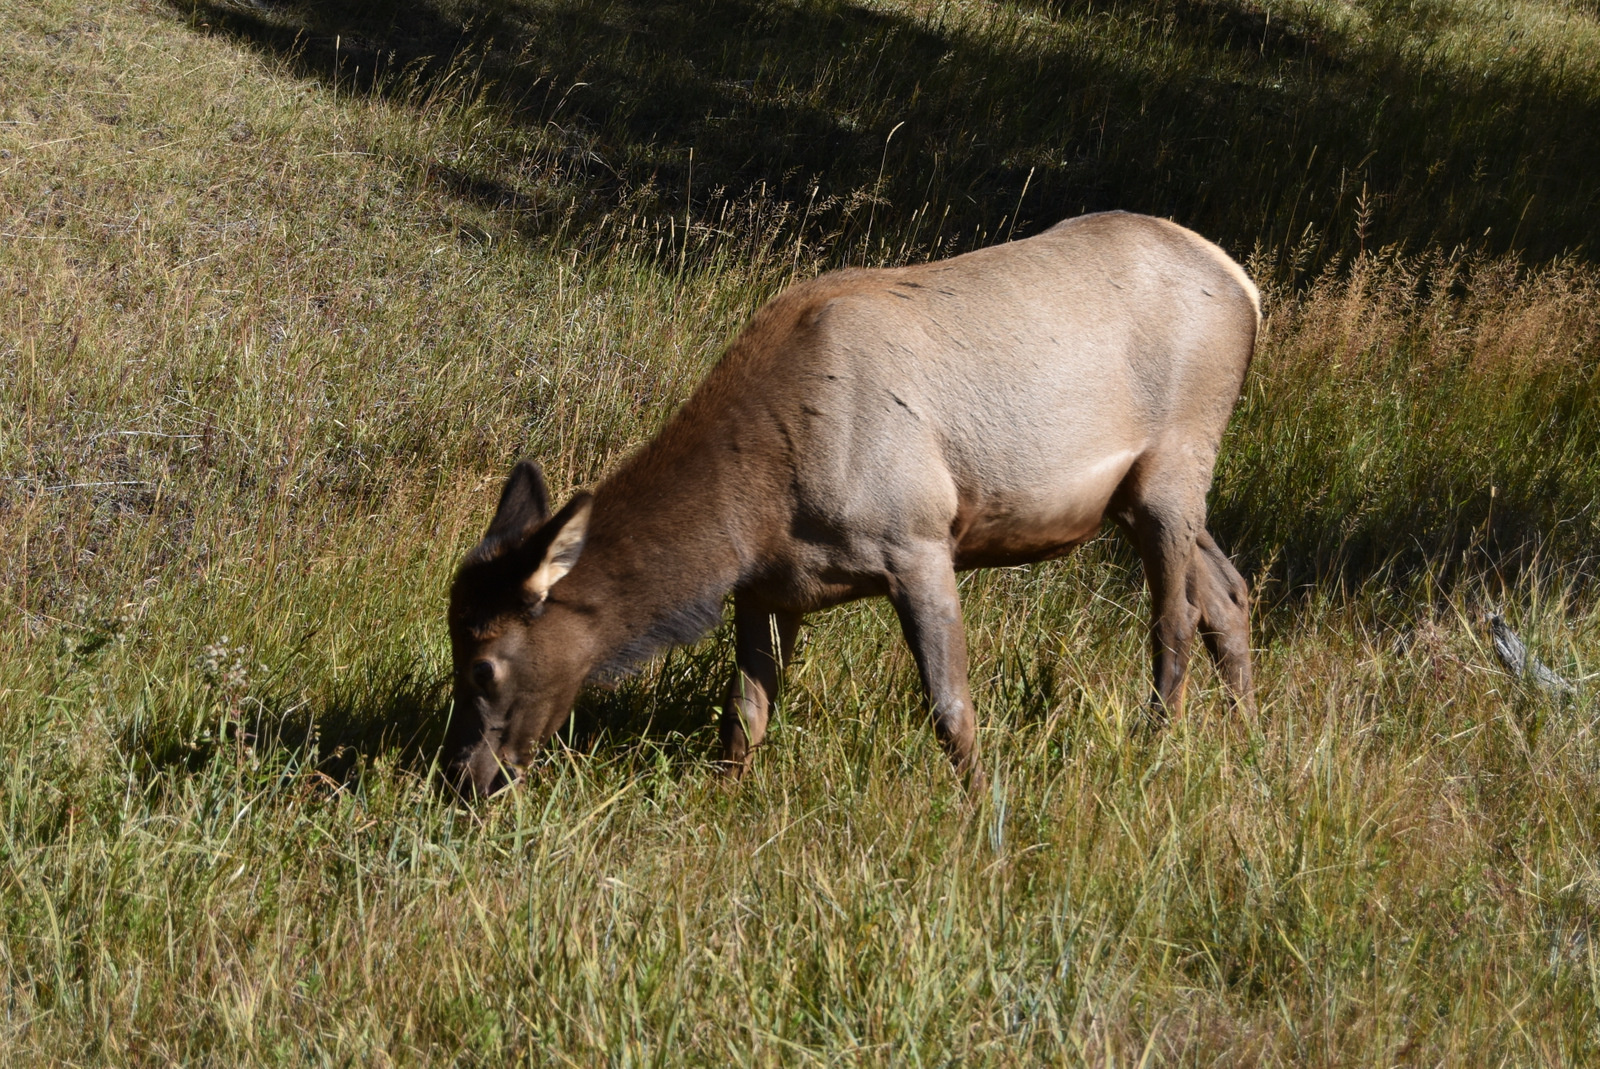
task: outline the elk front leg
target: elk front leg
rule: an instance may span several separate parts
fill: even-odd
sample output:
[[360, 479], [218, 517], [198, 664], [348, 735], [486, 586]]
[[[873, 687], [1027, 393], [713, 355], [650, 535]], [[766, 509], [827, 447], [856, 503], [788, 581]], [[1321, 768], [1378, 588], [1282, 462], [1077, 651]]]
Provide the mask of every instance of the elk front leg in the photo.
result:
[[973, 793], [982, 789], [985, 779], [976, 756], [976, 722], [970, 691], [964, 624], [954, 569], [947, 548], [941, 544], [910, 555], [897, 563], [890, 576], [890, 597], [919, 670], [937, 735], [957, 773], [963, 776]]
[[737, 779], [748, 769], [752, 751], [764, 740], [772, 701], [777, 695], [782, 670], [792, 654], [800, 621], [799, 614], [769, 611], [736, 598], [734, 619], [736, 668], [723, 710], [720, 727], [725, 770]]

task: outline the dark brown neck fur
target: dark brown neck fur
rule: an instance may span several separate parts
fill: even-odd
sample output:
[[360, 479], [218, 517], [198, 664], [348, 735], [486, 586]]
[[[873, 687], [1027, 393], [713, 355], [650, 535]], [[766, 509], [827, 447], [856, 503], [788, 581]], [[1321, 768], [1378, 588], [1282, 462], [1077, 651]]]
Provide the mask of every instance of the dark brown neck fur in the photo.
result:
[[849, 272], [798, 285], [759, 311], [713, 370], [658, 435], [599, 485], [583, 554], [574, 570], [551, 591], [551, 602], [564, 603], [587, 619], [598, 676], [624, 672], [666, 646], [691, 643], [720, 623], [724, 599], [759, 566], [772, 538], [787, 533], [793, 459], [774, 400], [783, 394], [793, 344], [803, 343], [812, 315], [829, 297], [852, 284], [857, 273]]
[[753, 541], [766, 524], [751, 509], [774, 503], [757, 456], [751, 453], [748, 424], [742, 436], [730, 433], [730, 420], [741, 420], [741, 399], [719, 396], [716, 372], [653, 439], [598, 486], [584, 551], [573, 571], [551, 591], [551, 602], [567, 606], [588, 620], [597, 676], [621, 675], [663, 648], [695, 641], [720, 623], [725, 597], [741, 582], [759, 549]]

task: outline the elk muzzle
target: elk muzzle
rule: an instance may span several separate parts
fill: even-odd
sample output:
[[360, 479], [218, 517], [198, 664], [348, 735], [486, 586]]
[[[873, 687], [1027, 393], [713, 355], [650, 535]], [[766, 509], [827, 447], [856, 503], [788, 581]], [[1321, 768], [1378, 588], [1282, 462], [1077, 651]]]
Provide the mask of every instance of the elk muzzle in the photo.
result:
[[503, 760], [489, 740], [483, 740], [462, 751], [444, 767], [444, 780], [462, 798], [469, 801], [488, 797], [513, 784], [521, 778], [521, 771]]

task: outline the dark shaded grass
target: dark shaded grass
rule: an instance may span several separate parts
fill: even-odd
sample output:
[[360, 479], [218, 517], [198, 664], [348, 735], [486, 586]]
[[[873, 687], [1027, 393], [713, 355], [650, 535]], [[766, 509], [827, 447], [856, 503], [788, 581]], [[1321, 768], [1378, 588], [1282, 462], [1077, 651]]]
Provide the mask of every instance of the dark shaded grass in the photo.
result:
[[[595, 223], [625, 216], [716, 221], [724, 203], [786, 203], [800, 239], [824, 246], [829, 262], [916, 256], [1019, 236], [1080, 212], [1121, 207], [1175, 218], [1241, 254], [1259, 246], [1290, 277], [1383, 245], [1517, 251], [1534, 260], [1600, 247], [1600, 181], [1588, 160], [1587, 137], [1600, 115], [1590, 58], [1552, 30], [1536, 38], [1519, 22], [1497, 37], [1476, 22], [1478, 10], [1425, 3], [1366, 3], [1349, 10], [1302, 5], [1276, 12], [1234, 0], [859, 7], [845, 2], [421, 2], [401, 5], [335, 0], [250, 5], [183, 0], [176, 6], [191, 23], [254, 46], [341, 92], [425, 100], [432, 93], [482, 92], [502, 118], [458, 156], [417, 165], [459, 196], [508, 213], [525, 232], [602, 248], [608, 229]], [[1448, 45], [1450, 33], [1473, 31], [1471, 43]]]

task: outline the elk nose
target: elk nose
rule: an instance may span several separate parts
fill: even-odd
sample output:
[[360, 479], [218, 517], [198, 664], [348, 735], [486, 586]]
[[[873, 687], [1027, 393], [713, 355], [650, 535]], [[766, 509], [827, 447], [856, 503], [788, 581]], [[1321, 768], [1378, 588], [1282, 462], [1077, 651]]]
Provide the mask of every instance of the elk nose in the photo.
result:
[[446, 784], [465, 800], [470, 801], [491, 796], [510, 785], [512, 780], [503, 764], [497, 760], [491, 746], [480, 744], [448, 763], [443, 770], [443, 776]]

